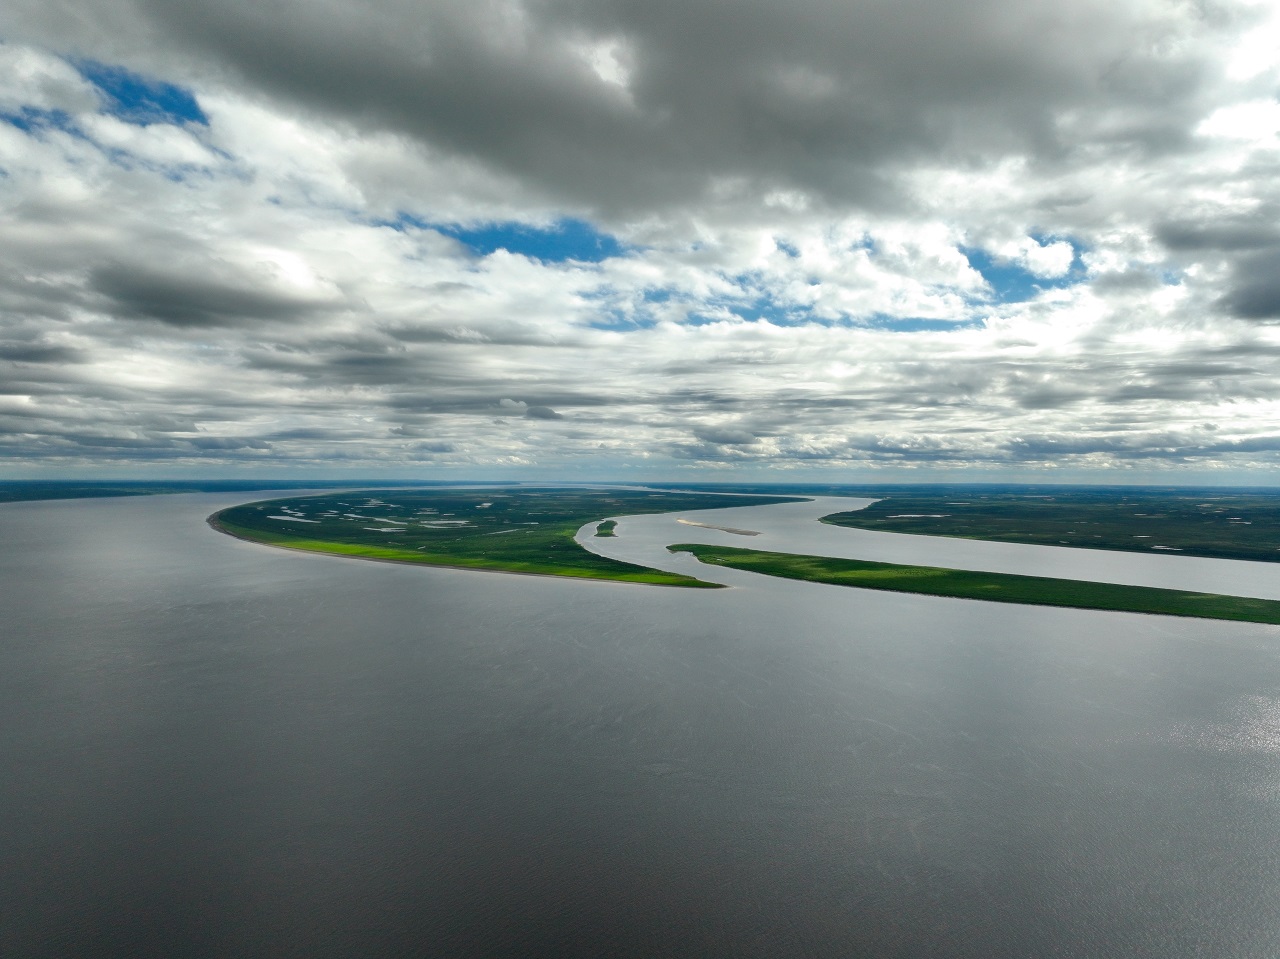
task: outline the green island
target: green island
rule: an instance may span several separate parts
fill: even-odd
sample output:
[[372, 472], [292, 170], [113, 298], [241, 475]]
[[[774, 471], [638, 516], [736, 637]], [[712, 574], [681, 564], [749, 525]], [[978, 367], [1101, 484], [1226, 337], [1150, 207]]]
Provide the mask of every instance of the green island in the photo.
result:
[[362, 490], [255, 502], [222, 510], [207, 520], [215, 529], [246, 540], [276, 546], [373, 560], [700, 588], [720, 588], [691, 577], [633, 565], [593, 554], [574, 542], [574, 534], [585, 525], [608, 516], [733, 507], [794, 501], [794, 497], [748, 497], [644, 490], [513, 488], [473, 489]]
[[1280, 562], [1280, 495], [1274, 490], [1179, 489], [1139, 487], [961, 487], [897, 488], [877, 494], [885, 498], [860, 511], [834, 513], [823, 518], [824, 523], [860, 529], [1022, 543], [1257, 561]]
[[616, 537], [615, 531], [617, 524], [617, 520], [606, 520], [598, 524], [594, 535], [598, 537]]
[[893, 564], [696, 544], [679, 544], [667, 547], [672, 552], [689, 552], [704, 563], [784, 578], [876, 590], [1011, 603], [1216, 619], [1280, 625], [1280, 601], [1173, 590], [1032, 576]]

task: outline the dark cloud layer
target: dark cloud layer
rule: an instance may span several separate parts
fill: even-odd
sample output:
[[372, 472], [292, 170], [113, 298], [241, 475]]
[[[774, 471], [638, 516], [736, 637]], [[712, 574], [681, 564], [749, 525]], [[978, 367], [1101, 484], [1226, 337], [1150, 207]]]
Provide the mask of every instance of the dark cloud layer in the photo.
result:
[[529, 406], [525, 412], [525, 416], [530, 419], [551, 420], [559, 420], [564, 418], [562, 414], [551, 408], [546, 406]]
[[1155, 236], [1171, 250], [1199, 252], [1209, 251], [1224, 252], [1249, 251], [1270, 247], [1280, 246], [1280, 225], [1275, 218], [1280, 212], [1272, 209], [1267, 215], [1254, 215], [1247, 217], [1216, 218], [1207, 221], [1185, 220], [1158, 222], [1155, 226]]
[[1234, 315], [1247, 319], [1266, 320], [1280, 320], [1280, 242], [1274, 249], [1248, 255], [1236, 260], [1233, 270], [1233, 287], [1225, 298], [1225, 304]]
[[781, 4], [768, 0], [744, 2], [444, 2], [424, 4], [395, 0], [341, 7], [240, 0], [115, 0], [85, 8], [72, 26], [45, 6], [28, 6], [20, 20], [25, 30], [57, 45], [105, 37], [133, 60], [174, 65], [185, 57], [271, 94], [361, 127], [394, 130], [530, 182], [551, 196], [592, 210], [643, 210], [695, 198], [734, 182], [753, 190], [800, 189], [837, 204], [883, 205], [902, 165], [946, 161], [967, 164], [1027, 153], [1056, 164], [1088, 150], [1162, 152], [1187, 149], [1190, 129], [1205, 114], [1212, 38], [1230, 32], [1241, 13], [1213, 3], [1163, 8], [1089, 0], [1064, 6], [1055, 0], [980, 0], [962, 5], [932, 0]]
[[260, 279], [235, 275], [225, 268], [214, 273], [219, 264], [206, 262], [204, 271], [170, 265], [166, 268], [132, 265], [116, 262], [97, 267], [90, 274], [89, 289], [108, 298], [111, 312], [122, 318], [147, 318], [178, 327], [200, 327], [237, 325], [255, 321], [281, 321], [294, 320], [320, 309], [333, 307], [322, 300], [289, 295], [269, 289]]

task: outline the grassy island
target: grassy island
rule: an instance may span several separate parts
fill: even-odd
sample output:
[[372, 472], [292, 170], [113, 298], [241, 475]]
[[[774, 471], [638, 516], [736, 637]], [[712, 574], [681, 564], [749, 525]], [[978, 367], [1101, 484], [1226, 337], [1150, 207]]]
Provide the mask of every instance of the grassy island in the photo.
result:
[[899, 487], [883, 492], [868, 489], [868, 494], [885, 497], [865, 509], [828, 515], [822, 522], [851, 528], [998, 541], [1271, 562], [1280, 562], [1280, 494], [1273, 490], [1243, 490], [1131, 487], [1042, 487], [1038, 488], [926, 487], [915, 489]]
[[1280, 624], [1280, 601], [1173, 590], [1042, 577], [893, 564], [695, 544], [678, 544], [667, 548], [673, 552], [689, 552], [705, 563], [791, 579], [859, 588], [1000, 602], [1179, 616], [1273, 624]]
[[787, 502], [793, 498], [714, 495], [641, 490], [487, 488], [474, 489], [366, 490], [256, 502], [223, 510], [208, 518], [213, 528], [253, 542], [302, 550], [385, 561], [691, 587], [718, 588], [691, 577], [638, 566], [595, 555], [575, 543], [574, 534], [584, 525], [611, 515], [638, 514]]

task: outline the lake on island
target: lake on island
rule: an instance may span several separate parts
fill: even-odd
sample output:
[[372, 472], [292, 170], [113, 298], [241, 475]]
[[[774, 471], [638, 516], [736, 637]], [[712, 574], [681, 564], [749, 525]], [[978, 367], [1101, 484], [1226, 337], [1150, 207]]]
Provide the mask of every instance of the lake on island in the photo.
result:
[[[828, 527], [814, 522], [849, 499], [621, 519], [614, 539], [582, 537], [596, 551], [733, 585], [729, 590], [689, 590], [381, 564], [271, 549], [213, 532], [204, 517], [254, 494], [182, 495], [0, 505], [0, 957], [22, 957], [656, 957], [1259, 957], [1280, 956], [1280, 627], [988, 603], [847, 589], [756, 576], [665, 553], [670, 542], [703, 542], [1280, 598], [1280, 565], [947, 540]], [[676, 522], [677, 518], [759, 532], [752, 538]]]

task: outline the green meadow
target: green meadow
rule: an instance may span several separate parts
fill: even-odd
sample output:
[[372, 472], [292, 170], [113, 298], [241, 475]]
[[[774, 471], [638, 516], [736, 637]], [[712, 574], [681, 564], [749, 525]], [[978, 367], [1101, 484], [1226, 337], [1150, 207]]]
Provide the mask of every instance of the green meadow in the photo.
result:
[[785, 578], [867, 589], [1000, 602], [1190, 617], [1272, 624], [1280, 624], [1280, 601], [1173, 590], [1020, 575], [892, 564], [694, 544], [678, 544], [667, 548], [673, 552], [689, 552], [705, 563]]

